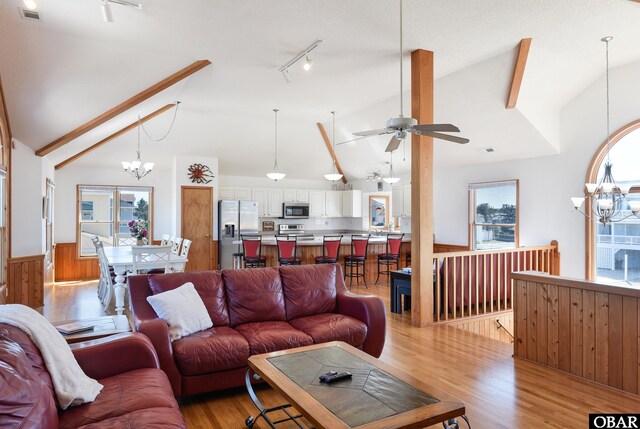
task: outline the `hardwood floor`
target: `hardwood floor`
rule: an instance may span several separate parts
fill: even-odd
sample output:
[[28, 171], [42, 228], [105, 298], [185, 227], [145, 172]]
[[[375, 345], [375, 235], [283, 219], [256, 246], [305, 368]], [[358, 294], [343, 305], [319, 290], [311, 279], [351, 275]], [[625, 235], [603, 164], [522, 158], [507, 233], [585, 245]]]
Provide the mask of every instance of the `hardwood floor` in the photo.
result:
[[[513, 346], [450, 326], [439, 326], [428, 328], [416, 328], [411, 325], [409, 311], [402, 314], [387, 313], [388, 326], [386, 344], [381, 359], [463, 400], [473, 428], [559, 428], [588, 426], [588, 414], [597, 412], [620, 413], [639, 412], [640, 397], [597, 384], [584, 381], [576, 377], [512, 357]], [[185, 398], [179, 402], [189, 428], [194, 429], [205, 428], [242, 429], [247, 416], [258, 414], [243, 388]], [[52, 290], [45, 304], [44, 314], [51, 320], [104, 315], [97, 299], [95, 281], [73, 284], [57, 284]], [[258, 395], [265, 406], [272, 406], [282, 403], [282, 398], [267, 386], [257, 388]], [[370, 293], [380, 295], [388, 309], [388, 287], [382, 282], [367, 289], [354, 287], [355, 293]], [[269, 428], [261, 422], [254, 427]], [[293, 428], [293, 425], [282, 425], [281, 428]]]

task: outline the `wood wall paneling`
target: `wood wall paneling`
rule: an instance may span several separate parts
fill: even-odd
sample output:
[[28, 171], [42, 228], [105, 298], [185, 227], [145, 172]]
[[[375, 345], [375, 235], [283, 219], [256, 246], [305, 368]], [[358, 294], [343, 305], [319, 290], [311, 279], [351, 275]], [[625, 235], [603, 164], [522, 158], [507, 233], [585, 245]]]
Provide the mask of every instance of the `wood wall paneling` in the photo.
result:
[[55, 282], [76, 281], [97, 280], [99, 277], [99, 267], [97, 258], [93, 257], [78, 257], [77, 245], [75, 243], [57, 243], [55, 255]]
[[8, 288], [9, 294], [7, 298], [7, 303], [23, 304], [33, 308], [39, 307], [44, 304], [44, 255], [34, 255], [9, 259], [8, 272]]
[[515, 304], [514, 308], [515, 334], [514, 355], [600, 383], [635, 394], [640, 394], [639, 348], [640, 338], [640, 293], [636, 289], [626, 288], [627, 294], [621, 295], [625, 288], [601, 285], [588, 281], [575, 280], [558, 277], [554, 285], [554, 277], [529, 273], [514, 273]]
[[485, 315], [469, 317], [440, 323], [460, 329], [509, 344], [513, 342], [511, 336], [503, 329], [499, 329], [497, 323], [498, 319], [502, 325], [507, 329], [509, 333], [513, 335], [515, 322], [512, 310], [499, 312]]

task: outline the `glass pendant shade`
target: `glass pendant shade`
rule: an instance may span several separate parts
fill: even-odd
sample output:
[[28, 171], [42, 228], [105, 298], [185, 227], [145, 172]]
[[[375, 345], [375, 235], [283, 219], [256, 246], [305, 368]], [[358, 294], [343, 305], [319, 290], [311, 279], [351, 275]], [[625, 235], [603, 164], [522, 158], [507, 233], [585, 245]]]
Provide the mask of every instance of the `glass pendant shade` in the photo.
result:
[[325, 179], [326, 179], [330, 181], [335, 181], [340, 180], [343, 176], [342, 174], [338, 173], [329, 173], [324, 175]]
[[382, 179], [384, 180], [383, 181], [390, 184], [394, 184], [398, 182], [401, 179], [397, 177], [386, 177]]
[[276, 172], [275, 171], [273, 172], [267, 173], [266, 176], [270, 179], [276, 181], [283, 179], [286, 175], [287, 174]]

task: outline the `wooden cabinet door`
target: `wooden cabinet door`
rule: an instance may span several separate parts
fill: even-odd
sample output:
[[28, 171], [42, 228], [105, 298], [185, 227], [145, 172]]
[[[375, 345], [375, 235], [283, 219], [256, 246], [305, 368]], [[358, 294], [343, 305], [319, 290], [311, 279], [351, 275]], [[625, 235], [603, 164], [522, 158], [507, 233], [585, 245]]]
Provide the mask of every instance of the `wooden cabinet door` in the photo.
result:
[[404, 212], [404, 187], [392, 187], [392, 216], [397, 217], [402, 217]]
[[220, 187], [219, 190], [219, 200], [234, 200], [235, 198], [234, 192], [234, 188], [230, 187]]
[[211, 253], [213, 244], [212, 240], [213, 210], [213, 188], [209, 187], [197, 187], [183, 186], [181, 189], [181, 237], [192, 241], [188, 256], [188, 262], [186, 266], [186, 271], [196, 271], [213, 269], [212, 253]]
[[296, 193], [296, 201], [299, 202], [309, 203], [309, 191], [307, 190], [297, 190]]
[[310, 203], [309, 212], [310, 217], [319, 217], [325, 215], [325, 191], [309, 191], [309, 205]]
[[293, 189], [284, 189], [283, 194], [284, 202], [296, 202], [297, 200], [297, 190]]
[[234, 199], [243, 201], [247, 201], [252, 199], [252, 189], [249, 187], [236, 187], [235, 190], [235, 197]]

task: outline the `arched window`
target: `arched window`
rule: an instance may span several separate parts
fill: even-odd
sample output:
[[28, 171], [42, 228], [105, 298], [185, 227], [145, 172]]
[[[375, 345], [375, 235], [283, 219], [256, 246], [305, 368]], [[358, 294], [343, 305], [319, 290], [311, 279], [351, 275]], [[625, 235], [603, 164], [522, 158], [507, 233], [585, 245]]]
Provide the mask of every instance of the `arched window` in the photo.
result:
[[[606, 281], [626, 281], [640, 284], [640, 219], [633, 216], [624, 220], [604, 225], [594, 220], [586, 219], [586, 279]], [[623, 127], [611, 135], [609, 146], [606, 141], [598, 150], [594, 156], [587, 172], [586, 183], [597, 183], [603, 175], [605, 162], [608, 158], [612, 165], [612, 174], [617, 184], [634, 184], [629, 195], [629, 199], [640, 201], [640, 169], [638, 165], [640, 158], [640, 119]], [[585, 208], [588, 214], [591, 210], [589, 198]]]

